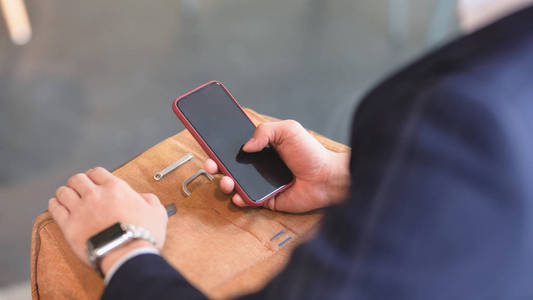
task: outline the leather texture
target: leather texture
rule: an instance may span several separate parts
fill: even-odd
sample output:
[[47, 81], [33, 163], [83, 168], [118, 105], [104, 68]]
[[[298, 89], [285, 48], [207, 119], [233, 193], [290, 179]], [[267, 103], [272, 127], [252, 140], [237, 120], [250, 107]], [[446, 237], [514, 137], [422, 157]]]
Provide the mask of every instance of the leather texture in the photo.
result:
[[[192, 196], [186, 197], [180, 187], [184, 180], [201, 168], [207, 156], [189, 133], [186, 129], [154, 146], [117, 169], [113, 173], [126, 181], [139, 192], [156, 194], [165, 206], [174, 202], [178, 212], [169, 218], [165, 248], [161, 251], [163, 257], [185, 277], [192, 285], [212, 299], [225, 299], [259, 290], [285, 265], [294, 247], [312, 235], [319, 225], [322, 217], [321, 210], [305, 214], [288, 214], [260, 208], [239, 208], [232, 204], [229, 196], [222, 193], [218, 188], [219, 174], [212, 183], [202, 175], [188, 186]], [[74, 254], [64, 239], [61, 231], [47, 211], [36, 218], [33, 228], [31, 254], [32, 299], [97, 299], [101, 296], [104, 286], [103, 280], [89, 267], [83, 264]], [[152, 179], [155, 174], [187, 153], [192, 153], [195, 158], [168, 174], [159, 181]], [[350, 151], [348, 147], [311, 132], [329, 150], [340, 152]], [[255, 124], [277, 120], [246, 108], [246, 112]], [[285, 233], [275, 239], [270, 239], [281, 231]], [[282, 242], [290, 237], [289, 241], [280, 246]]]

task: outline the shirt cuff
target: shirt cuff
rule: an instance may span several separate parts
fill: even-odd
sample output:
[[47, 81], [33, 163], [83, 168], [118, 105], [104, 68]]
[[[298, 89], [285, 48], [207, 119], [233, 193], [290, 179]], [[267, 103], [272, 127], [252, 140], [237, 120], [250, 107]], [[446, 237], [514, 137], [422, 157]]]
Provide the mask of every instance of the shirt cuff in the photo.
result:
[[159, 255], [159, 251], [157, 249], [149, 247], [140, 247], [142, 248], [133, 249], [132, 251], [128, 252], [124, 255], [116, 262], [112, 266], [109, 270], [105, 276], [104, 281], [105, 279], [105, 284], [107, 285], [110, 281], [115, 272], [126, 262], [131, 259], [137, 256], [145, 254], [154, 254]]

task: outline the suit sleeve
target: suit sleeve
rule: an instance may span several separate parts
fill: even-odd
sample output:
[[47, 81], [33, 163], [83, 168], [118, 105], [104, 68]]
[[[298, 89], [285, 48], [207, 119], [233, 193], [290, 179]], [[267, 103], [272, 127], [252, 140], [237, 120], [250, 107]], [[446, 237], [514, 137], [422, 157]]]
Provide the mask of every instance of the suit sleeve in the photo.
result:
[[[395, 114], [363, 107], [355, 123], [352, 141], [352, 187], [350, 197], [345, 204], [329, 209], [321, 231], [316, 238], [295, 250], [287, 267], [262, 290], [243, 299], [474, 299], [486, 298], [503, 299], [519, 280], [519, 263], [524, 257], [520, 247], [523, 231], [522, 199], [516, 188], [516, 166], [512, 160], [511, 145], [501, 120], [497, 119], [491, 106], [470, 95], [453, 93], [458, 88], [453, 80], [442, 83], [419, 95], [415, 101], [406, 107], [399, 103]], [[204, 297], [159, 256], [143, 255], [130, 260], [118, 270], [106, 290], [103, 299], [195, 299]]]
[[132, 258], [124, 263], [115, 273], [108, 284], [101, 299], [103, 300], [120, 299], [206, 299], [200, 292], [193, 287], [173, 268], [160, 255], [154, 254], [143, 254]]

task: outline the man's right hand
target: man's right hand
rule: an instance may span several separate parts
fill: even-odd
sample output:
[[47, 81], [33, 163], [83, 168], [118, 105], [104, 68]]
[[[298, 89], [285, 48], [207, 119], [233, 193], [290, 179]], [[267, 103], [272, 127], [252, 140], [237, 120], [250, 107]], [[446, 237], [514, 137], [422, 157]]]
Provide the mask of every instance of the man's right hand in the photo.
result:
[[[322, 145], [301, 125], [297, 122], [292, 120], [286, 120], [277, 122], [264, 123], [258, 126], [252, 138], [242, 147], [245, 152], [256, 152], [260, 151], [269, 144], [276, 149], [282, 159], [293, 173], [295, 177], [295, 183], [288, 189], [266, 202], [264, 206], [274, 210], [297, 213], [310, 211], [343, 201], [350, 185], [350, 178], [348, 165], [350, 153], [337, 153], [328, 150]], [[230, 177], [224, 176], [220, 182], [221, 191], [229, 194], [233, 192], [235, 183]], [[214, 160], [207, 159], [204, 166], [205, 170], [212, 174], [220, 172]], [[231, 198], [237, 206], [243, 207], [248, 205], [237, 193]]]

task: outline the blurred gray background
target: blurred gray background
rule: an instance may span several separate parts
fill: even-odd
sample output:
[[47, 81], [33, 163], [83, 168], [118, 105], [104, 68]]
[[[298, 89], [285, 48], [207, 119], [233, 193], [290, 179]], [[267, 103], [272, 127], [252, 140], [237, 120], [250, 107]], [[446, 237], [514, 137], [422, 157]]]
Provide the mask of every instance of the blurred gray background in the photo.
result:
[[209, 80], [221, 80], [242, 105], [273, 116], [298, 120], [305, 126], [338, 141], [347, 143], [351, 117], [360, 97], [380, 79], [400, 66], [460, 32], [456, 1], [422, 0], [357, 1], [339, 0], [261, 0], [103, 1], [25, 1], [33, 30], [33, 38], [24, 46], [12, 44], [4, 21], [0, 24], [0, 288], [29, 280], [29, 255], [32, 220], [47, 208], [47, 200], [70, 175], [98, 165], [113, 169], [165, 138], [184, 129], [169, 107], [173, 98]]

